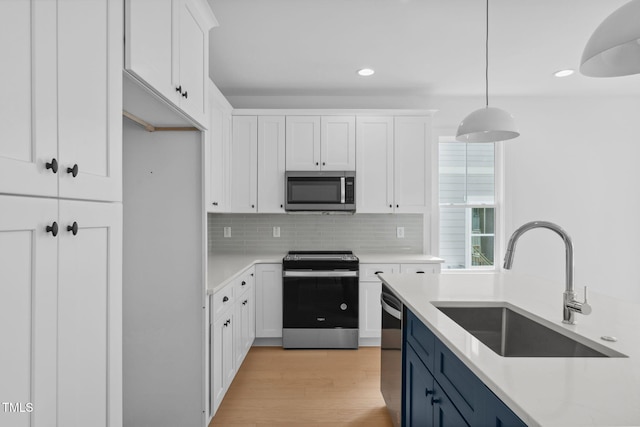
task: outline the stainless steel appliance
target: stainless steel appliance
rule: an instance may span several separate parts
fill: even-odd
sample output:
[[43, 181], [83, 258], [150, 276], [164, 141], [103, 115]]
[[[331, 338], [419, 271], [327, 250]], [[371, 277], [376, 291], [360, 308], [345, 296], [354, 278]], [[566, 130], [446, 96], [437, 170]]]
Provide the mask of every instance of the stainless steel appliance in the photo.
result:
[[355, 212], [355, 171], [287, 171], [285, 175], [285, 211], [324, 211]]
[[358, 348], [359, 296], [359, 259], [350, 251], [291, 251], [283, 259], [283, 348]]
[[381, 295], [382, 317], [381, 342], [381, 392], [383, 396], [395, 427], [400, 427], [401, 423], [402, 385], [402, 320], [403, 304], [383, 282]]

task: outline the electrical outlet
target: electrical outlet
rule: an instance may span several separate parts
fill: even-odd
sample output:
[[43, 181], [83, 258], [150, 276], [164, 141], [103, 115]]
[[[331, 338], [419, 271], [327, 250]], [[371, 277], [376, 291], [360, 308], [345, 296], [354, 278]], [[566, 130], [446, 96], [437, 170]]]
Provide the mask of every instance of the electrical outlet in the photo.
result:
[[226, 238], [230, 238], [231, 236], [231, 227], [224, 227], [224, 237]]
[[280, 227], [276, 226], [274, 226], [273, 229], [273, 237], [275, 238], [279, 238], [280, 236]]
[[399, 238], [405, 238], [404, 227], [397, 227], [396, 232], [396, 237]]

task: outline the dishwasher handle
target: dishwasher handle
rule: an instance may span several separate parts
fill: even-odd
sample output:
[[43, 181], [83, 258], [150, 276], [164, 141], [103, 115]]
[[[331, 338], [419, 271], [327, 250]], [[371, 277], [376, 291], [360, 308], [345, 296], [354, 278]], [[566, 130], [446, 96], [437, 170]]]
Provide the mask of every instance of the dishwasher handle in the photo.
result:
[[402, 306], [401, 302], [394, 297], [389, 294], [385, 293], [381, 293], [380, 298], [381, 305], [383, 310], [398, 320], [402, 320], [401, 306]]

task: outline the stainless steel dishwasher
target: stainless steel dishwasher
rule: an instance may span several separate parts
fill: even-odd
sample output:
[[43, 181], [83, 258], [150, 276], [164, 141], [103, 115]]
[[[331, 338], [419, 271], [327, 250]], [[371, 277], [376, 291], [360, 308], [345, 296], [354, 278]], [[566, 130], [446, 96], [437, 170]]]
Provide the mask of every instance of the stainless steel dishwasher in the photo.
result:
[[383, 396], [395, 427], [401, 427], [402, 383], [402, 311], [403, 307], [402, 303], [383, 282], [380, 300], [382, 313], [381, 340], [381, 392]]

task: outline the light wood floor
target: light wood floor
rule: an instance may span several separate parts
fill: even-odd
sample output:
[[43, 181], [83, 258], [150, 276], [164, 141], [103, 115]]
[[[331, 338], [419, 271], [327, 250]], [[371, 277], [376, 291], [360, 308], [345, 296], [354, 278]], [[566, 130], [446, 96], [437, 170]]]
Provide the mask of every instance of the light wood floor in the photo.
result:
[[380, 379], [380, 347], [367, 347], [356, 350], [286, 350], [276, 347], [253, 347], [248, 354], [209, 427], [288, 427], [340, 427], [344, 426], [393, 427], [379, 389]]

